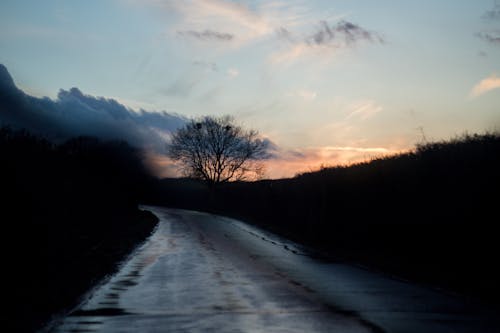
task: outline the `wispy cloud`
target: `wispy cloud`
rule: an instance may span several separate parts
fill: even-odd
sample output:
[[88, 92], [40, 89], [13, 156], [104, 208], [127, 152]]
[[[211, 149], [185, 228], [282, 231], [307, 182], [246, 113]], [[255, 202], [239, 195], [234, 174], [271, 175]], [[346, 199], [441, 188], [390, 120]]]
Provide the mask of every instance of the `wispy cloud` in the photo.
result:
[[287, 29], [284, 27], [278, 27], [276, 30], [276, 34], [279, 39], [281, 39], [293, 42], [294, 40], [292, 33]]
[[297, 92], [297, 94], [298, 96], [307, 101], [311, 101], [315, 100], [317, 96], [317, 92], [315, 91], [308, 90], [304, 89], [302, 89]]
[[222, 41], [227, 42], [233, 40], [234, 36], [233, 34], [221, 32], [210, 30], [206, 29], [208, 30], [200, 31], [189, 30], [187, 31], [177, 31], [178, 36], [194, 38], [200, 40], [218, 41]]
[[199, 40], [217, 42], [226, 41], [224, 42], [233, 41], [240, 45], [256, 39], [271, 32], [272, 30], [271, 25], [259, 11], [242, 3], [223, 0], [191, 0], [187, 1], [167, 0], [145, 0], [148, 4], [153, 5], [161, 9], [168, 15], [177, 15], [177, 21], [171, 29], [178, 35]]
[[271, 64], [278, 64], [276, 65], [285, 64], [290, 64], [299, 59], [307, 55], [318, 53], [319, 50], [311, 48], [304, 42], [294, 43], [288, 46], [283, 50], [276, 52], [272, 53], [269, 58]]
[[372, 117], [382, 111], [383, 107], [380, 105], [378, 105], [375, 101], [370, 100], [366, 101], [356, 102], [349, 107], [349, 112], [346, 119], [358, 118], [362, 120], [366, 120]]
[[196, 66], [207, 69], [208, 70], [216, 72], [218, 71], [218, 67], [216, 63], [212, 62], [202, 61], [197, 60], [192, 62], [193, 65]]
[[321, 149], [325, 152], [346, 151], [362, 153], [389, 153], [390, 151], [389, 149], [380, 147], [360, 147], [340, 146], [326, 146], [328, 147], [324, 147]]
[[500, 3], [496, 2], [495, 3], [492, 9], [489, 10], [484, 13], [483, 18], [487, 20], [499, 20], [500, 22]]
[[313, 33], [305, 36], [297, 36], [285, 27], [279, 27], [275, 32], [278, 38], [287, 42], [289, 46], [283, 51], [275, 53], [271, 56], [271, 63], [286, 63], [292, 62], [300, 57], [314, 53], [324, 53], [326, 50], [329, 55], [332, 51], [352, 47], [364, 42], [381, 44], [385, 44], [385, 39], [379, 33], [365, 29], [361, 26], [345, 20], [341, 20], [333, 24], [321, 20]]
[[180, 77], [171, 84], [164, 92], [168, 96], [172, 96], [189, 97], [196, 86], [198, 86], [205, 76], [204, 73], [187, 73]]
[[311, 8], [301, 0], [280, 1], [282, 0], [260, 1], [201, 0], [187, 0], [183, 1], [173, 0], [122, 0], [140, 6], [148, 5], [154, 7], [156, 11], [164, 14], [167, 32], [166, 36], [179, 36], [188, 37], [195, 41], [202, 40], [206, 42], [212, 42], [231, 41], [231, 43], [219, 43], [219, 47], [237, 48], [245, 46], [258, 41], [275, 39], [275, 32], [278, 27], [295, 27], [303, 25], [308, 19], [312, 12]]
[[316, 93], [318, 92], [307, 89], [298, 89], [298, 90], [290, 92], [285, 95], [288, 97], [298, 97], [303, 100], [306, 101], [312, 101], [316, 99], [318, 94]]
[[500, 26], [497, 25], [500, 23], [500, 3], [496, 0], [492, 9], [485, 12], [485, 14], [481, 17], [487, 21], [496, 25], [496, 29], [494, 28], [492, 29], [490, 28], [481, 32], [476, 33], [477, 37], [491, 44], [500, 45]]
[[[270, 1], [240, 1], [218, 0], [188, 0], [184, 1], [170, 0], [141, 0], [141, 6], [145, 3], [157, 8], [166, 15], [167, 36], [179, 36], [194, 41], [201, 41], [205, 44], [210, 43], [217, 43], [217, 50], [223, 48], [236, 49], [260, 42], [266, 42], [271, 53], [263, 56], [273, 63], [286, 63], [310, 54], [331, 54], [332, 50], [342, 48], [353, 47], [363, 42], [370, 43], [384, 43], [384, 39], [381, 34], [349, 21], [328, 15], [330, 22], [318, 20], [319, 14], [324, 18], [325, 12], [319, 13], [305, 2], [300, 0], [282, 1], [278, 0]], [[285, 47], [280, 46], [279, 40], [286, 41]], [[311, 22], [316, 22], [316, 26], [311, 26]], [[136, 1], [139, 5], [139, 0], [127, 0]]]
[[236, 77], [240, 75], [238, 74], [240, 74], [238, 70], [234, 68], [229, 68], [231, 69], [228, 69], [226, 73], [227, 73], [227, 77], [228, 75], [230, 78], [234, 78]]
[[498, 89], [500, 88], [500, 78], [493, 74], [493, 75], [490, 76], [482, 80], [477, 84], [474, 86], [470, 94], [470, 97], [473, 98], [478, 97], [484, 94], [493, 90]]
[[358, 25], [344, 20], [342, 20], [331, 26], [325, 21], [321, 21], [317, 30], [315, 33], [306, 39], [306, 43], [311, 46], [318, 45], [326, 45], [336, 47], [348, 46], [361, 41], [366, 41], [380, 43], [384, 43], [384, 40], [380, 34], [366, 30]]
[[171, 81], [168, 87], [162, 92], [168, 96], [173, 96], [185, 98], [188, 97], [193, 97], [193, 94], [199, 91], [200, 86], [207, 82], [206, 78], [213, 78], [220, 74], [221, 71], [216, 63], [209, 61], [201, 60], [191, 61], [192, 66], [181, 73], [175, 80]]
[[495, 31], [481, 32], [476, 34], [479, 38], [483, 39], [483, 40], [493, 44], [497, 44], [500, 45], [500, 30], [493, 30]]

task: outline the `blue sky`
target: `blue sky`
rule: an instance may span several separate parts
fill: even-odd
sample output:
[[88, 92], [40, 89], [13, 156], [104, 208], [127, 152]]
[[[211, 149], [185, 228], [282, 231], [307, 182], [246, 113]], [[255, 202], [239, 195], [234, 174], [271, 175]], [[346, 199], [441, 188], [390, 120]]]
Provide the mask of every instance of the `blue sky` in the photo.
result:
[[114, 98], [131, 108], [172, 112], [188, 116], [232, 114], [240, 122], [257, 130], [280, 147], [280, 158], [269, 165], [269, 176], [278, 177], [316, 168], [321, 164], [337, 164], [362, 160], [381, 153], [391, 153], [411, 148], [424, 137], [428, 139], [446, 139], [462, 133], [500, 129], [500, 3], [492, 0], [464, 1], [348, 0], [330, 1], [120, 0], [54, 1], [3, 0], [0, 4], [0, 60], [9, 70], [20, 88], [33, 95], [55, 98], [59, 90], [77, 87], [86, 94]]

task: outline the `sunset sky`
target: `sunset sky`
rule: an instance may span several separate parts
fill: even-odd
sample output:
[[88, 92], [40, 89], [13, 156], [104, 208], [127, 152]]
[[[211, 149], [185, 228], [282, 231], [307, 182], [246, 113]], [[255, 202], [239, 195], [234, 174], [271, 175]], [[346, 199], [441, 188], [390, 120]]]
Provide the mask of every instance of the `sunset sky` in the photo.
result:
[[[500, 2], [491, 0], [408, 0], [255, 1], [199, 0], [74, 0], [1, 0], [0, 5], [0, 63], [6, 66], [19, 88], [34, 96], [56, 99], [60, 89], [79, 88], [84, 94], [112, 98], [134, 110], [163, 111], [188, 117], [231, 114], [243, 125], [257, 130], [277, 146], [275, 156], [268, 164], [268, 177], [293, 176], [296, 172], [312, 170], [319, 166], [353, 162], [409, 149], [422, 140], [442, 140], [464, 133], [500, 130]], [[159, 154], [151, 158], [159, 167], [165, 162]]]

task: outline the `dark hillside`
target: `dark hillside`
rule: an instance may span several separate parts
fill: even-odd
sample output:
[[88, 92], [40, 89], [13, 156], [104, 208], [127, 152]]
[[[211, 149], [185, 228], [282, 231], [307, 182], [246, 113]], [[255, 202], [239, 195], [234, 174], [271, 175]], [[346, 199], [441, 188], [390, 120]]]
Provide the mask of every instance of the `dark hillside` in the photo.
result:
[[[232, 183], [223, 185], [213, 194], [192, 187], [191, 195], [186, 194], [186, 188], [181, 196], [165, 196], [163, 202], [172, 205], [209, 210], [241, 218], [274, 230], [294, 239], [327, 251], [337, 258], [353, 260], [420, 281], [437, 285], [489, 301], [498, 302], [500, 291], [497, 282], [500, 278], [493, 264], [500, 250], [497, 233], [500, 174], [500, 134], [468, 135], [449, 141], [418, 145], [414, 152], [375, 160], [353, 166], [328, 168], [289, 179], [251, 183]], [[164, 181], [164, 189], [176, 190], [171, 181]]]
[[142, 165], [136, 150], [123, 142], [104, 142], [88, 137], [75, 138], [58, 145], [24, 131], [14, 131], [5, 127], [0, 129], [0, 181], [3, 201], [0, 206], [0, 216], [2, 232], [2, 261], [9, 291], [4, 303], [9, 309], [2, 313], [2, 327], [10, 331], [32, 331], [37, 328], [53, 314], [75, 304], [79, 297], [100, 279], [114, 270], [117, 264], [141, 241], [149, 235], [155, 224], [155, 218], [137, 209], [137, 205], [149, 178]]

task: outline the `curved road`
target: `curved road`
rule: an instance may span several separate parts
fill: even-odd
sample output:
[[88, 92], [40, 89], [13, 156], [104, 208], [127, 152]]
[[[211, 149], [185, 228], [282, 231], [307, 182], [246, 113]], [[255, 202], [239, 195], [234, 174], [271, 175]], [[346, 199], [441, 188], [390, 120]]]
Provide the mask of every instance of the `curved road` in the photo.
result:
[[296, 244], [235, 220], [204, 213], [156, 207], [143, 207], [159, 217], [160, 223], [152, 235], [122, 266], [119, 272], [98, 287], [82, 305], [53, 325], [50, 331], [59, 332], [341, 332], [345, 333], [380, 332], [455, 332], [500, 332], [498, 314], [457, 298], [360, 268], [340, 263], [323, 262], [310, 256]]

